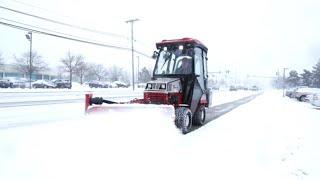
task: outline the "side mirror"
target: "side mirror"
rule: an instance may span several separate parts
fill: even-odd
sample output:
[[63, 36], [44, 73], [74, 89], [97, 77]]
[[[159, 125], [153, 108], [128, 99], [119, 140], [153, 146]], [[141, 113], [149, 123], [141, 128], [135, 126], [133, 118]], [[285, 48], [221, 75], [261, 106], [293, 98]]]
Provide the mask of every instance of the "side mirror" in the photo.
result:
[[154, 50], [152, 57], [153, 59], [157, 59], [159, 55], [159, 52], [155, 51]]

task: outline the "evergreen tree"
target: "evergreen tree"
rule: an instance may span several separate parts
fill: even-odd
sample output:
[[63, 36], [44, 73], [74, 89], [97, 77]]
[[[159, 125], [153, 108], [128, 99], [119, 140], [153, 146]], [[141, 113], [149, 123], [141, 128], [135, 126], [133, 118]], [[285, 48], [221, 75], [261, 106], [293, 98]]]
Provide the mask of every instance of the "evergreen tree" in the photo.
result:
[[289, 76], [286, 80], [287, 85], [290, 87], [294, 87], [299, 85], [300, 76], [299, 78], [298, 73], [296, 70], [293, 70], [289, 72]]
[[320, 88], [320, 59], [317, 64], [314, 66], [313, 67], [312, 74], [313, 72], [312, 80], [313, 86], [319, 88]]
[[302, 85], [311, 87], [312, 85], [312, 74], [313, 76], [312, 72], [311, 72], [308, 70], [304, 69], [302, 74], [300, 74], [302, 81]]

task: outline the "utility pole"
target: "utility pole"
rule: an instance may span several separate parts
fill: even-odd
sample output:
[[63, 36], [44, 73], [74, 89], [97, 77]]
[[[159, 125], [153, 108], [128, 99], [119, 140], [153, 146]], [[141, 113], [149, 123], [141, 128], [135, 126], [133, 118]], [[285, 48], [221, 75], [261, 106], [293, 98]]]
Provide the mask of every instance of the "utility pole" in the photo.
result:
[[283, 68], [283, 81], [282, 85], [283, 89], [283, 97], [285, 97], [285, 73], [286, 69], [289, 69], [287, 68]]
[[31, 90], [31, 85], [32, 71], [32, 32], [28, 32], [28, 34], [26, 34], [26, 38], [30, 41], [30, 50], [29, 65], [29, 87]]
[[276, 73], [277, 79], [276, 83], [277, 82], [276, 86], [278, 86], [275, 88], [280, 88], [280, 75], [279, 68]]
[[133, 91], [135, 90], [134, 75], [134, 51], [133, 40], [134, 42], [133, 33], [133, 24], [134, 22], [140, 20], [138, 19], [129, 19], [131, 20], [127, 20], [126, 23], [131, 23], [131, 42], [132, 58], [132, 81]]

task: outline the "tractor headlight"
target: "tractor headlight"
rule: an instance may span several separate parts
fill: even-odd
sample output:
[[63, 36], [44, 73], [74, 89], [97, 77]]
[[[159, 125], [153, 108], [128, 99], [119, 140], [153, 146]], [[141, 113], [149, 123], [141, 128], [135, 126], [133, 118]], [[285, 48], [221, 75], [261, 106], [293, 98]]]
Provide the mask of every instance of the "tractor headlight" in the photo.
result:
[[159, 87], [159, 90], [165, 90], [166, 88], [166, 84], [165, 83], [161, 83]]
[[181, 85], [180, 81], [176, 81], [168, 83], [168, 91], [173, 92], [180, 92], [181, 90]]
[[144, 88], [148, 90], [152, 89], [152, 83], [147, 83], [146, 88]]

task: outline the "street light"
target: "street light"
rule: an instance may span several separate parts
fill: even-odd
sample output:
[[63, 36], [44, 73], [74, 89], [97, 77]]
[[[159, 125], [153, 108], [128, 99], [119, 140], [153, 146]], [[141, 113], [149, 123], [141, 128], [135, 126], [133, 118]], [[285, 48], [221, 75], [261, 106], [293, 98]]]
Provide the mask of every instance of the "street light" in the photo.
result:
[[31, 72], [32, 66], [32, 32], [27, 32], [29, 33], [25, 35], [26, 37], [30, 42], [30, 50], [29, 65], [29, 87], [31, 90], [31, 74], [32, 70]]
[[133, 40], [134, 42], [133, 33], [133, 24], [134, 22], [140, 20], [138, 19], [131, 19], [124, 22], [129, 23], [131, 23], [131, 42], [132, 58], [132, 79], [133, 91], [135, 90], [134, 77], [134, 51]]
[[282, 85], [283, 89], [283, 97], [285, 97], [285, 71], [289, 68], [283, 68], [283, 82], [282, 83], [283, 87]]

